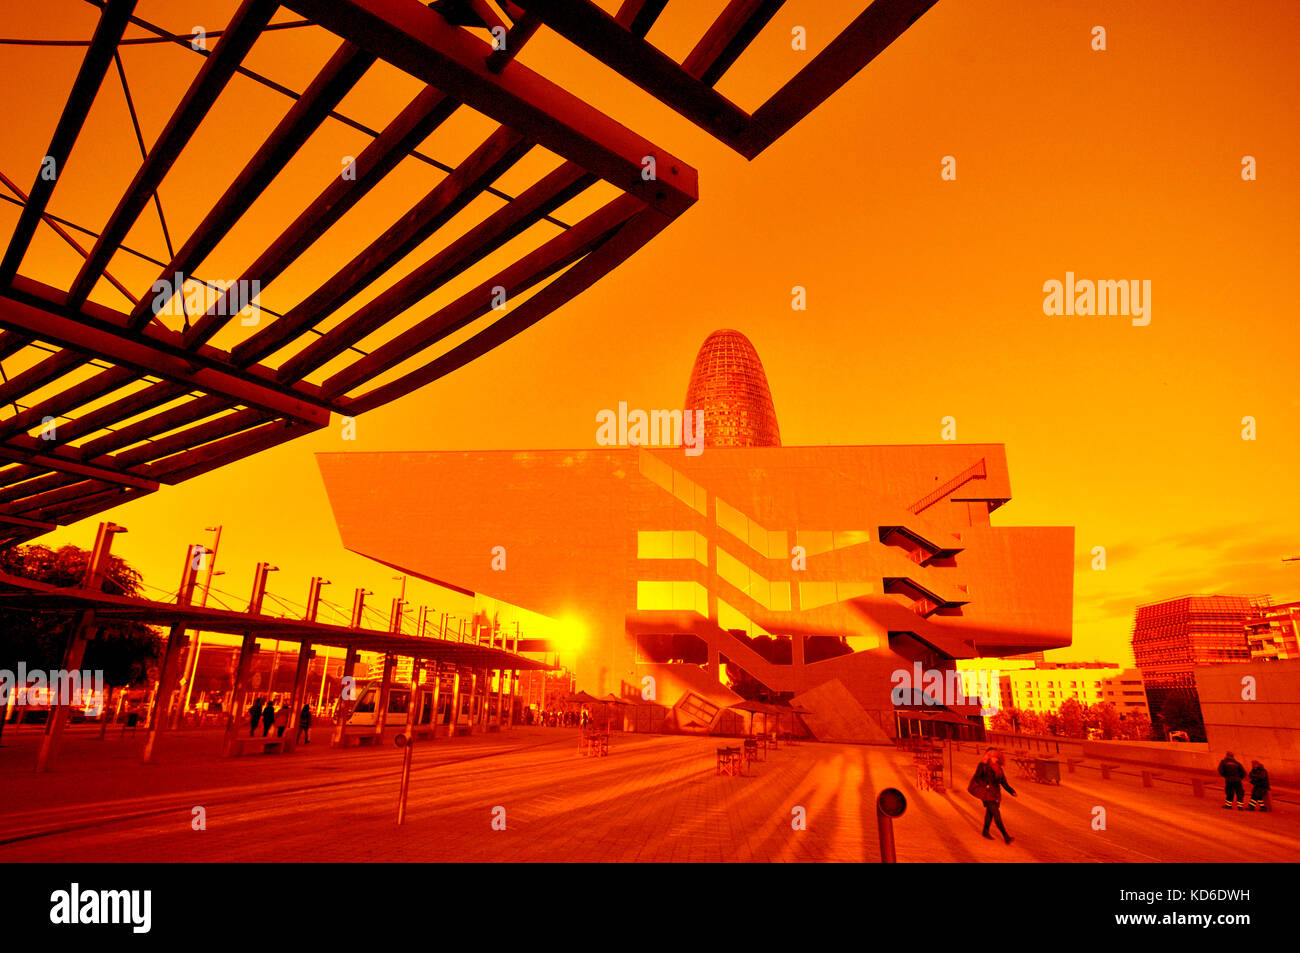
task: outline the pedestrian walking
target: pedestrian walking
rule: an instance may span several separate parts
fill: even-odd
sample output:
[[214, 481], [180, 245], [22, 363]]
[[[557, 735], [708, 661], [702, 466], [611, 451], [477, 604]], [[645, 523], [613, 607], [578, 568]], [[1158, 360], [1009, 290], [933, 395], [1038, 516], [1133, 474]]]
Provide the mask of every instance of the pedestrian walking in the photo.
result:
[[1252, 787], [1249, 809], [1253, 811], [1264, 811], [1271, 810], [1270, 784], [1268, 774], [1261, 762], [1253, 760], [1249, 777]]
[[985, 805], [985, 814], [982, 835], [986, 838], [993, 839], [989, 832], [990, 824], [995, 822], [1007, 845], [1015, 839], [1008, 834], [1000, 813], [1001, 788], [1005, 788], [1014, 798], [1018, 793], [1009, 785], [1000, 762], [999, 753], [996, 748], [988, 748], [983, 758], [977, 767], [968, 787], [968, 791]]
[[288, 701], [282, 701], [281, 705], [275, 715], [274, 721], [277, 731], [277, 737], [283, 737], [288, 724], [290, 709]]
[[275, 710], [272, 702], [268, 700], [263, 707], [261, 713], [261, 722], [263, 726], [263, 737], [269, 736], [269, 731], [275, 720]]
[[301, 710], [297, 736], [295, 739], [295, 744], [300, 739], [305, 739], [305, 744], [310, 744], [310, 740], [309, 733], [311, 725], [312, 713], [309, 705], [305, 703]]
[[1237, 810], [1243, 810], [1245, 805], [1245, 795], [1242, 781], [1246, 776], [1246, 772], [1242, 765], [1235, 758], [1232, 752], [1228, 751], [1218, 766], [1218, 773], [1225, 779], [1225, 798], [1224, 809], [1232, 809], [1235, 803]]
[[264, 702], [262, 698], [257, 698], [250, 709], [250, 737], [254, 736], [257, 728], [262, 716]]

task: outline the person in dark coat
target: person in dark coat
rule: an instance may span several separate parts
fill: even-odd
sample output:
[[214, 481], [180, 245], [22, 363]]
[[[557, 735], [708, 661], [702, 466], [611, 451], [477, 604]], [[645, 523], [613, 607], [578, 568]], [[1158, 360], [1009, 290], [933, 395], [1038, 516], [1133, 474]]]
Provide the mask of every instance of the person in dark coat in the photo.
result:
[[250, 737], [254, 736], [258, 725], [261, 719], [264, 705], [263, 699], [257, 698], [250, 709]]
[[1249, 776], [1252, 787], [1249, 809], [1253, 810], [1265, 811], [1270, 809], [1270, 798], [1268, 793], [1270, 789], [1268, 773], [1260, 761], [1254, 760]]
[[995, 823], [1008, 845], [1015, 839], [1008, 834], [1000, 814], [1001, 789], [1005, 788], [1014, 798], [1018, 793], [1010, 786], [1003, 771], [997, 749], [989, 747], [977, 768], [967, 790], [981, 800], [985, 808], [983, 836], [992, 840], [989, 830], [991, 823]]
[[309, 733], [311, 725], [312, 712], [308, 704], [305, 703], [300, 713], [300, 719], [297, 736], [295, 743], [300, 739], [305, 738], [305, 743], [310, 745], [310, 738]]
[[264, 737], [268, 736], [271, 728], [275, 721], [275, 708], [273, 703], [268, 700], [262, 709], [261, 720], [263, 727], [263, 733]]
[[1224, 809], [1231, 809], [1235, 805], [1239, 811], [1245, 808], [1245, 796], [1242, 781], [1246, 776], [1246, 772], [1242, 765], [1234, 758], [1233, 753], [1228, 751], [1218, 767], [1218, 773], [1225, 779], [1225, 798]]

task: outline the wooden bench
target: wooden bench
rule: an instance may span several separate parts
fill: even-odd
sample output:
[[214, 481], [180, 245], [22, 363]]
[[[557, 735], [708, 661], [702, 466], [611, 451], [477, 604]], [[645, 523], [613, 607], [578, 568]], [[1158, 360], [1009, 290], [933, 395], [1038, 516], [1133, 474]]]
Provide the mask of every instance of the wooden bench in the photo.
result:
[[741, 775], [745, 773], [745, 760], [741, 747], [719, 747], [717, 751], [717, 774]]
[[253, 737], [242, 737], [237, 739], [235, 747], [237, 756], [245, 755], [245, 749], [260, 749], [261, 753], [269, 753], [277, 750], [283, 752], [284, 748], [284, 738], [274, 735], [262, 736], [258, 735]]
[[342, 747], [346, 748], [353, 745], [360, 746], [372, 746], [376, 744], [377, 740], [377, 736], [370, 730], [364, 732], [349, 732], [345, 730], [342, 740]]

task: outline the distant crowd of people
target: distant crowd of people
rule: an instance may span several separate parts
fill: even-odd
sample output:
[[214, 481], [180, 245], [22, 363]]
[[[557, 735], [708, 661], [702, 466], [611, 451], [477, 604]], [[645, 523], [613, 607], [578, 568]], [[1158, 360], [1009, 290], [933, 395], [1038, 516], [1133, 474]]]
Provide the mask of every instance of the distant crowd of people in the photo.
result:
[[[263, 737], [268, 737], [272, 725], [277, 728], [277, 737], [283, 737], [290, 719], [290, 705], [282, 700], [278, 710], [273, 702], [258, 697], [249, 710], [250, 726], [250, 737], [254, 737], [260, 723], [263, 730]], [[312, 713], [310, 706], [305, 703], [300, 712], [298, 732], [295, 738], [295, 745], [299, 741], [310, 744], [310, 732]]]
[[587, 727], [592, 721], [591, 712], [584, 706], [580, 711], [570, 710], [552, 710], [536, 711], [531, 708], [524, 709], [524, 725], [548, 727]]
[[[1235, 806], [1237, 810], [1266, 811], [1273, 811], [1268, 773], [1260, 761], [1251, 760], [1251, 769], [1248, 774], [1242, 765], [1229, 750], [1219, 764], [1218, 772], [1225, 782], [1225, 798], [1224, 809], [1231, 809]], [[1243, 781], [1248, 779], [1251, 784], [1251, 795], [1248, 805], [1246, 802]]]

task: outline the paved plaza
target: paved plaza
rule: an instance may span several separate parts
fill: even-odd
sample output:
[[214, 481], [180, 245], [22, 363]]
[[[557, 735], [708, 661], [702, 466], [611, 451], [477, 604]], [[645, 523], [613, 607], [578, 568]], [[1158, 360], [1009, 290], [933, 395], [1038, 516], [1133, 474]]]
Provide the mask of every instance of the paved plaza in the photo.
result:
[[[874, 796], [885, 787], [897, 787], [907, 796], [908, 810], [895, 824], [899, 862], [1013, 862], [1292, 861], [1300, 851], [1300, 804], [1281, 799], [1275, 814], [1224, 811], [1213, 785], [1198, 799], [1187, 784], [1164, 783], [1144, 789], [1134, 768], [1105, 780], [1086, 763], [1055, 787], [1012, 778], [1020, 797], [1004, 797], [1003, 813], [1015, 843], [981, 839], [982, 806], [964, 791], [976, 760], [973, 747], [953, 755], [956, 780], [945, 793], [917, 789], [910, 755], [887, 747], [802, 743], [771, 751], [743, 777], [715, 774], [715, 749], [725, 739], [616, 733], [607, 758], [580, 757], [576, 729], [516, 728], [504, 734], [421, 743], [416, 747], [406, 825], [395, 824], [402, 754], [398, 748], [333, 750], [321, 741], [292, 753], [219, 759], [219, 730], [185, 730], [165, 738], [158, 764], [139, 764], [143, 736], [100, 740], [95, 729], [72, 730], [56, 773], [32, 773], [39, 731], [6, 729], [0, 755], [0, 861], [595, 861], [688, 862], [789, 861], [876, 862], [879, 858]], [[806, 811], [806, 830], [792, 829], [795, 807]], [[206, 830], [193, 829], [194, 807], [204, 808]], [[1097, 807], [1105, 808], [1105, 830], [1093, 830]]]

